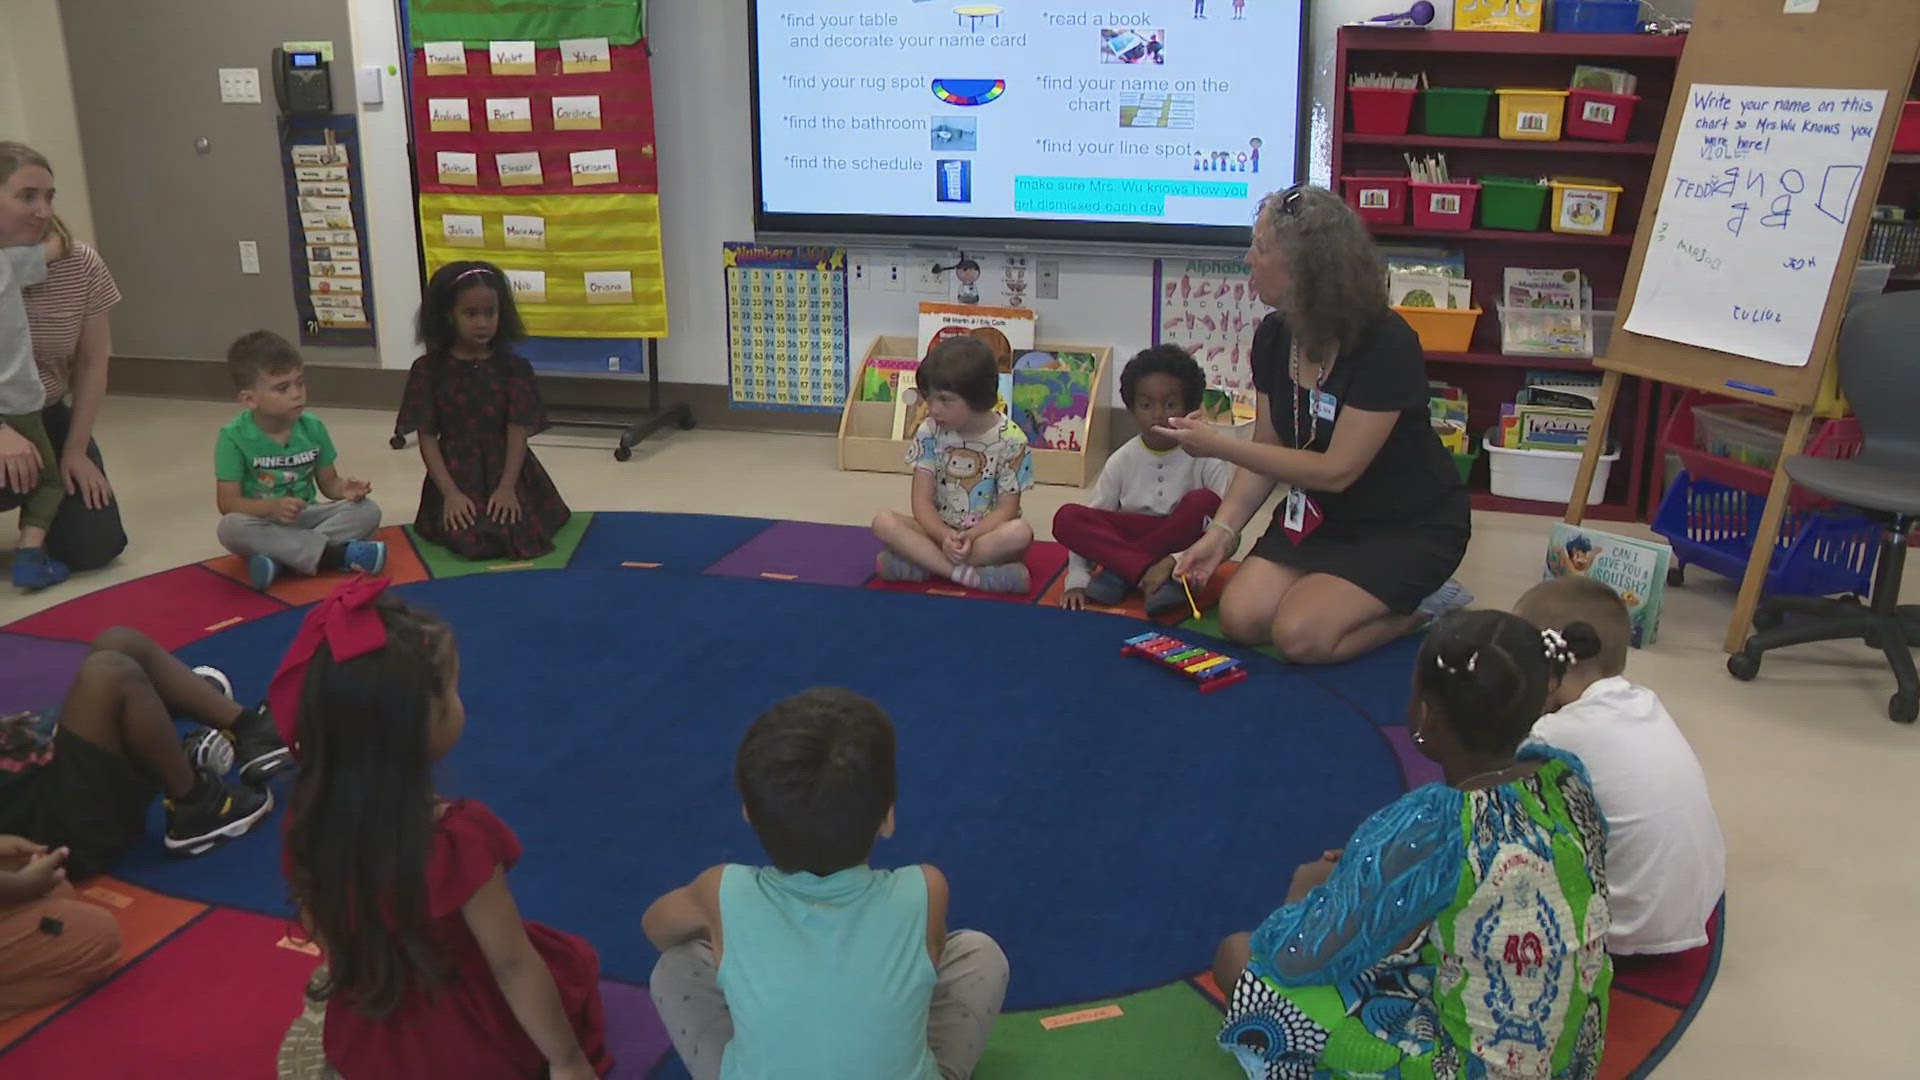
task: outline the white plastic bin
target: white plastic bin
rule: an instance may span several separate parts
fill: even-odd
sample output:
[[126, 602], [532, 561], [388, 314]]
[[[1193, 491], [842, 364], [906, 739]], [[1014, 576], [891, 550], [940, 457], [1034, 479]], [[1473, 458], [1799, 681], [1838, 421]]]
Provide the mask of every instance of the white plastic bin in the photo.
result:
[[[1490, 467], [1490, 491], [1497, 496], [1564, 504], [1570, 501], [1583, 453], [1570, 451], [1510, 449], [1495, 445], [1491, 434], [1485, 445]], [[1600, 458], [1589, 490], [1588, 503], [1593, 504], [1603, 502], [1612, 467], [1621, 455], [1616, 445]]]

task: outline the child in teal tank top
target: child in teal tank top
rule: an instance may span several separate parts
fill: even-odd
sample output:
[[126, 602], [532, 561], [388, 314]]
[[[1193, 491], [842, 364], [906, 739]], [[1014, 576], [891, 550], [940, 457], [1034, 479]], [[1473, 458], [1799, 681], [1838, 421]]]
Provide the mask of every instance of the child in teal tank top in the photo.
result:
[[895, 734], [888, 716], [874, 702], [846, 690], [822, 689], [781, 701], [754, 723], [740, 746], [735, 771], [746, 814], [774, 866], [717, 865], [656, 901], [644, 915], [643, 928], [661, 955], [650, 989], [670, 1036], [695, 1080], [952, 1080], [972, 1074], [1001, 1006], [1008, 979], [1008, 961], [991, 938], [976, 931], [947, 932], [948, 883], [931, 864], [879, 871], [867, 865], [873, 842], [894, 832]]

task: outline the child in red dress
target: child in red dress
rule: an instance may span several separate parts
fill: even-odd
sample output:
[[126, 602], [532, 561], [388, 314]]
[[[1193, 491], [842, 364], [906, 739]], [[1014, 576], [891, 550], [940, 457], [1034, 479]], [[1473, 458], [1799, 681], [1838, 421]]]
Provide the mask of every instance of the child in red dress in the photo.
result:
[[595, 951], [584, 939], [521, 920], [505, 877], [522, 851], [511, 830], [478, 801], [439, 799], [432, 788], [432, 764], [455, 745], [465, 724], [455, 647], [448, 625], [383, 594], [386, 581], [361, 577], [312, 610], [272, 684], [269, 701], [281, 708], [282, 729], [300, 766], [285, 836], [284, 867], [303, 922], [327, 961], [308, 988], [309, 1010], [290, 1030], [282, 1051], [282, 1075], [464, 1080], [602, 1077], [610, 1071]]
[[553, 537], [572, 515], [554, 485], [528, 446], [528, 438], [548, 426], [531, 366], [510, 348], [526, 336], [505, 275], [490, 263], [461, 261], [442, 266], [430, 279], [418, 318], [417, 335], [426, 352], [413, 364], [400, 409], [399, 426], [416, 430], [426, 470], [414, 531], [466, 559], [535, 558], [553, 551]]

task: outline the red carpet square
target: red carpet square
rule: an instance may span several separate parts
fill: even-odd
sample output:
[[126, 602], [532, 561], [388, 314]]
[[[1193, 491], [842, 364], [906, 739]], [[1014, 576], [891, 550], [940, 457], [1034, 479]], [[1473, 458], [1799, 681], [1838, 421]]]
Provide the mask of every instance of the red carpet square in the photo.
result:
[[[1215, 607], [1238, 566], [1238, 562], [1226, 562], [1219, 568], [1203, 589], [1194, 594], [1195, 602], [1203, 613]], [[1136, 592], [1130, 594], [1120, 606], [1109, 607], [1088, 603], [1087, 610], [1146, 619], [1144, 597]], [[1057, 606], [1066, 589], [1066, 577], [1063, 573], [1039, 600], [1040, 604]], [[1192, 617], [1191, 609], [1183, 608], [1159, 621], [1165, 625], [1175, 625]]]
[[1069, 554], [1063, 546], [1055, 542], [1037, 541], [1028, 550], [1025, 561], [1030, 577], [1030, 589], [1024, 594], [994, 593], [962, 587], [949, 580], [917, 582], [888, 582], [873, 577], [867, 587], [884, 591], [938, 595], [1028, 603], [1033, 603], [1049, 590], [1055, 578], [1063, 576]]
[[[392, 526], [379, 531], [374, 538], [387, 543], [388, 561], [382, 576], [390, 578], [394, 584], [406, 584], [426, 580], [429, 575], [402, 527]], [[293, 574], [285, 574], [268, 590], [268, 594], [290, 605], [301, 606], [322, 600], [353, 575], [345, 571], [306, 577]], [[247, 562], [238, 556], [229, 555], [203, 562], [201, 566], [245, 585], [248, 581]]]
[[75, 599], [12, 624], [10, 629], [23, 633], [85, 643], [110, 627], [124, 625], [144, 632], [170, 651], [226, 628], [285, 609], [285, 604], [197, 564], [159, 573]]
[[1614, 985], [1678, 1008], [1688, 1008], [1698, 995], [1712, 962], [1716, 942], [1721, 932], [1721, 911], [1717, 909], [1707, 925], [1708, 944], [1684, 952], [1659, 956], [1626, 956], [1614, 958]]
[[[222, 909], [207, 914], [153, 953], [59, 1015], [0, 1058], [0, 1070], [11, 1076], [170, 1077], [271, 1077], [276, 1074], [278, 1049], [288, 1027], [301, 1010], [304, 985], [318, 963], [318, 957], [278, 945], [289, 928], [286, 920]], [[75, 1071], [76, 1048], [85, 1046], [83, 1070]]]
[[[75, 886], [80, 899], [100, 905], [115, 914], [120, 926], [122, 946], [117, 965], [122, 970], [208, 909], [204, 904], [163, 896], [113, 878], [104, 876]], [[22, 1014], [0, 1024], [0, 1049], [9, 1046], [67, 1003], [61, 1002]], [[0, 1072], [15, 1075], [10, 1061]]]
[[1623, 993], [1617, 986], [1611, 995], [1605, 1045], [1599, 1075], [1601, 1080], [1624, 1080], [1635, 1075], [1680, 1021], [1681, 1011], [1631, 993]]

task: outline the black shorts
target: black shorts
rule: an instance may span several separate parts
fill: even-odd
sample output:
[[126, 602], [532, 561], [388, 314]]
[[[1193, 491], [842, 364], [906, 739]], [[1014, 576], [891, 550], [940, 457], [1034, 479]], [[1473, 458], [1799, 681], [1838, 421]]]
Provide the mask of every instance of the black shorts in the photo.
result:
[[8, 808], [0, 817], [0, 831], [15, 832], [42, 845], [69, 847], [68, 875], [79, 880], [107, 871], [144, 835], [148, 809], [160, 791], [158, 781], [135, 763], [58, 726], [53, 733], [54, 759], [5, 785]]
[[1250, 554], [1304, 574], [1323, 573], [1351, 582], [1379, 600], [1395, 615], [1410, 614], [1453, 575], [1463, 559], [1471, 533], [1471, 501], [1463, 487], [1417, 517], [1389, 522], [1344, 523], [1328, 519], [1297, 545], [1283, 528], [1285, 500], [1277, 507], [1268, 531], [1256, 542]]

